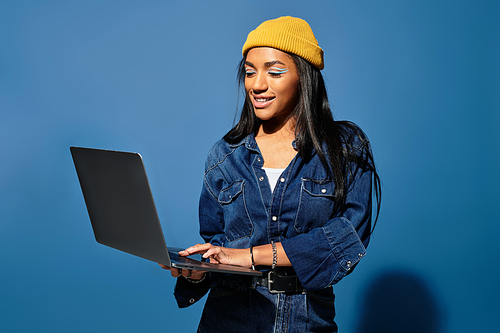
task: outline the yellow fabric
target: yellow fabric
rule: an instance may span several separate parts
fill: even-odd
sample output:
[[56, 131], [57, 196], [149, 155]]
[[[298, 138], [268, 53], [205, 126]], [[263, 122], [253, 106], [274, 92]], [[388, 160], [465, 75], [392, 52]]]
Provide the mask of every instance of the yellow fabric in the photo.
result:
[[323, 50], [320, 48], [312, 30], [307, 22], [303, 19], [287, 16], [275, 19], [266, 21], [261, 24], [254, 30], [250, 32], [244, 45], [242, 51], [244, 57], [250, 49], [256, 47], [271, 47], [279, 50], [297, 55], [308, 61], [320, 70], [324, 68]]

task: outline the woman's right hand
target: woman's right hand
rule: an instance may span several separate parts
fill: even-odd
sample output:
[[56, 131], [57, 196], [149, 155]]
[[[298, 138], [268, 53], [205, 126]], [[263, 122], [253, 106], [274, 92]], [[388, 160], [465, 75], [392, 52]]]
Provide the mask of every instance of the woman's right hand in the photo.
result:
[[182, 276], [189, 279], [194, 281], [201, 280], [205, 274], [207, 272], [203, 271], [184, 269], [180, 269], [171, 267], [161, 264], [159, 264], [161, 268], [162, 268], [166, 270], [170, 270], [172, 277], [176, 278]]

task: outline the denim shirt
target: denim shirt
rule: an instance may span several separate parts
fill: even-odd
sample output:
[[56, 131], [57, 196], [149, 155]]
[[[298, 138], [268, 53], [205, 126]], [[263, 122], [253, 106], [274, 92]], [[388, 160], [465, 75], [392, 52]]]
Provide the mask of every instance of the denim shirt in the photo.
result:
[[[308, 290], [319, 290], [335, 284], [348, 274], [365, 254], [369, 239], [371, 223], [372, 173], [355, 165], [351, 166], [348, 189], [345, 205], [333, 216], [335, 182], [327, 177], [327, 172], [316, 153], [306, 161], [298, 153], [281, 175], [272, 193], [265, 171], [262, 169], [264, 161], [254, 136], [250, 135], [237, 144], [230, 144], [223, 140], [218, 141], [209, 152], [206, 162], [204, 181], [199, 205], [200, 233], [204, 240], [218, 246], [233, 248], [244, 248], [277, 242], [281, 242], [285, 252], [303, 287]], [[176, 289], [176, 297], [180, 307], [187, 306], [201, 298], [206, 291], [199, 290], [203, 284], [196, 286], [178, 282]], [[186, 288], [190, 288], [192, 293], [181, 290]], [[354, 138], [354, 146], [362, 146], [358, 144]]]

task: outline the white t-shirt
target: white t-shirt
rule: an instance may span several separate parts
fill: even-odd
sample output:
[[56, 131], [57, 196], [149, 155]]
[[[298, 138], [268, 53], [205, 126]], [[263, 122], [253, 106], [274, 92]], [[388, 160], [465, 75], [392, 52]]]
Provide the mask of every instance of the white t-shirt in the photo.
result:
[[265, 171], [270, 183], [271, 191], [273, 192], [277, 182], [279, 178], [285, 169], [271, 168], [266, 167], [262, 167], [263, 170]]

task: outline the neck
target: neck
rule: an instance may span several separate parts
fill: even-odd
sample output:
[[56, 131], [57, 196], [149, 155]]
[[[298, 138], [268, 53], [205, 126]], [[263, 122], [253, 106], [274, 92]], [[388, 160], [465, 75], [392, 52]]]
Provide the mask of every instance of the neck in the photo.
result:
[[294, 118], [290, 118], [284, 122], [280, 122], [272, 121], [275, 119], [268, 120], [262, 123], [259, 128], [256, 134], [256, 137], [271, 137], [275, 140], [284, 141], [293, 141], [295, 138], [295, 128], [296, 122]]
[[296, 152], [292, 145], [292, 143], [295, 138], [295, 121], [291, 122], [290, 121], [277, 128], [270, 128], [266, 122], [261, 125], [257, 133], [255, 138], [261, 153], [264, 159], [264, 167], [275, 168], [286, 168], [295, 156]]

